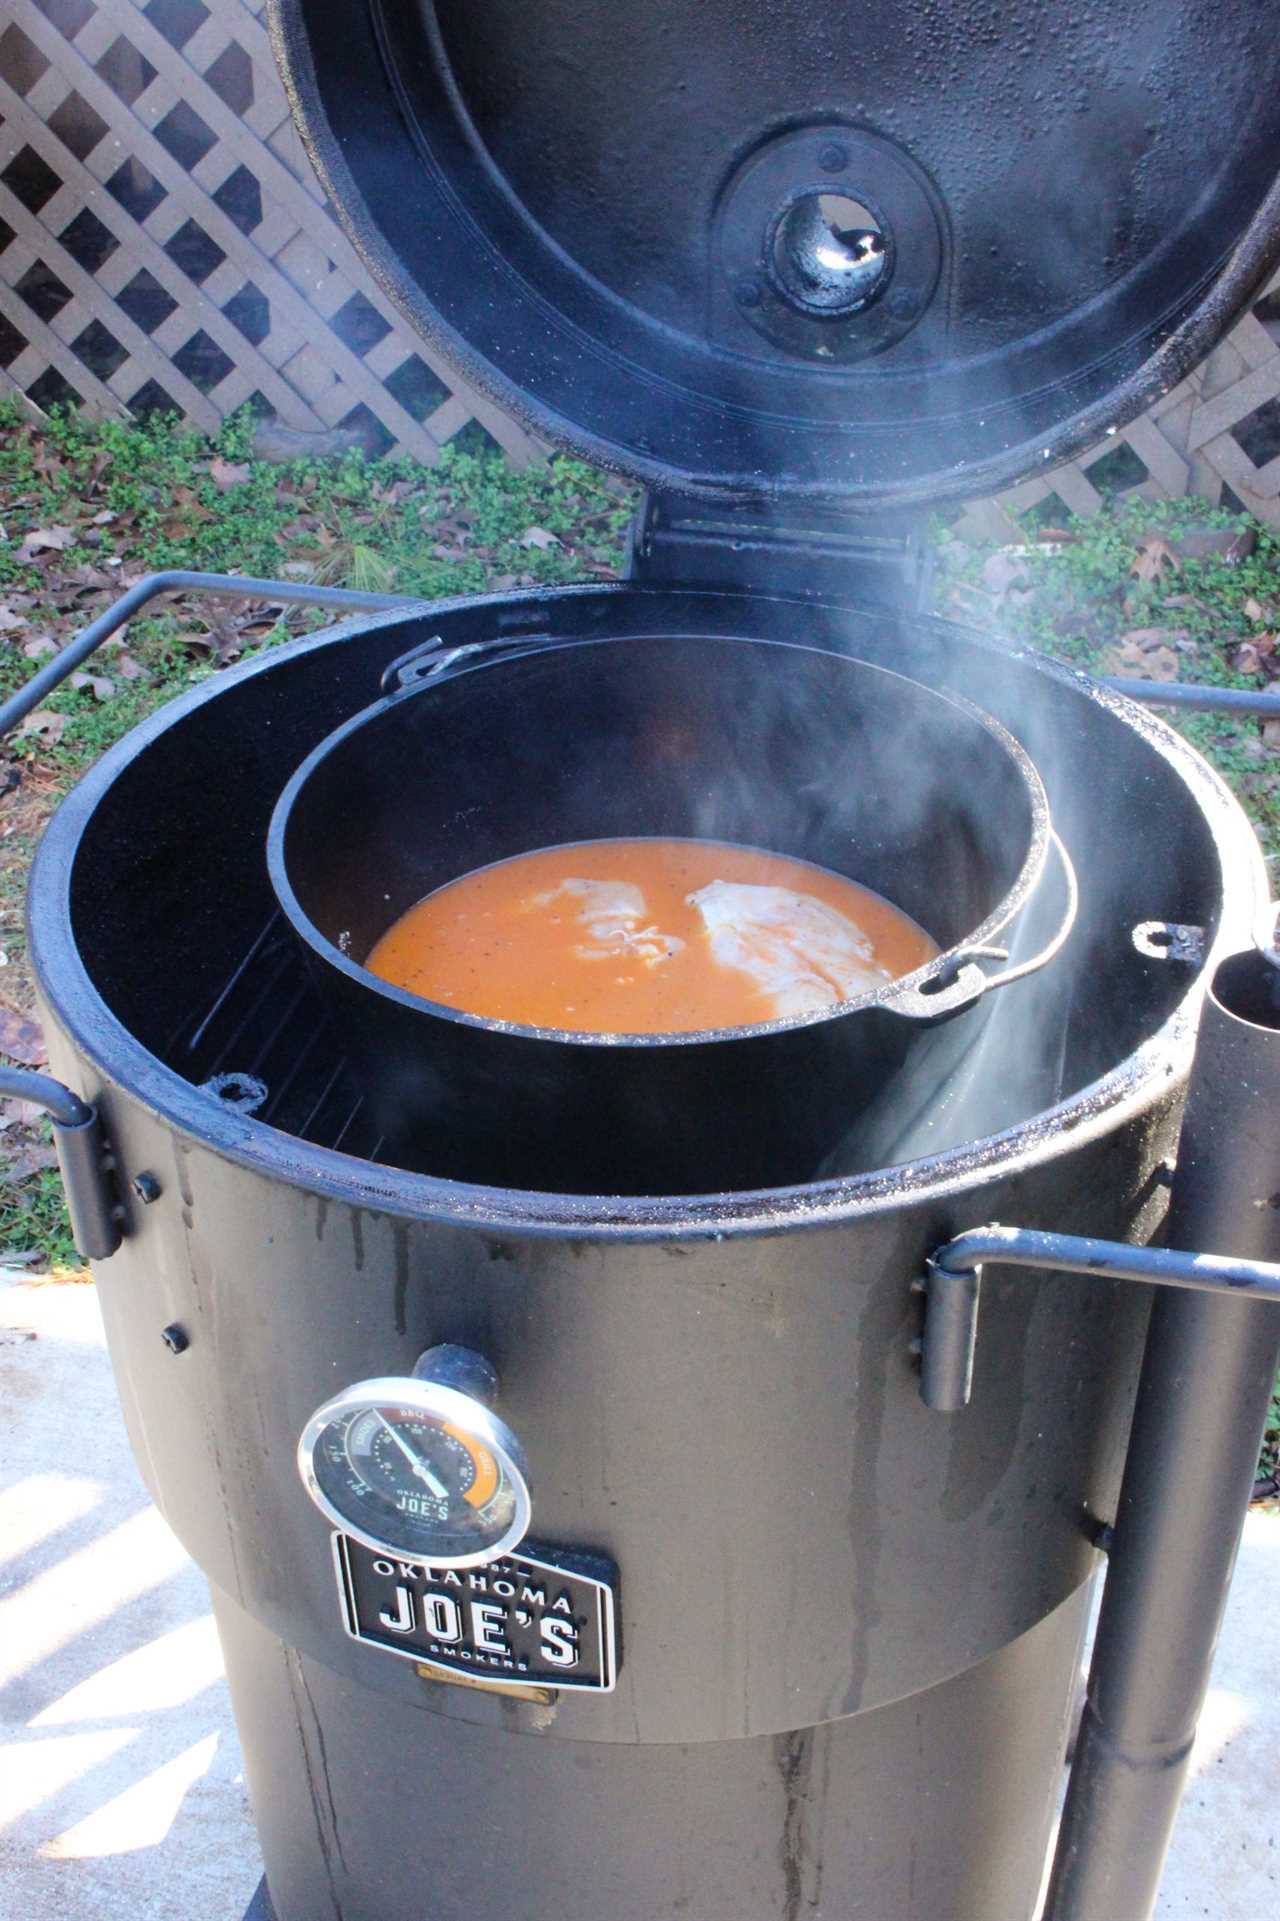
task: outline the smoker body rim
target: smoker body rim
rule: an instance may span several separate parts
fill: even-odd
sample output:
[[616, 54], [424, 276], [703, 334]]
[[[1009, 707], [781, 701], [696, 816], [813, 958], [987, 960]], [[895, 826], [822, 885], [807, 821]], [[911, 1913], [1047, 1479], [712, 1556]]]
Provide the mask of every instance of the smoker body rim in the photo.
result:
[[[375, 726], [405, 702], [427, 700], [439, 686], [471, 674], [502, 670], [512, 664], [512, 656], [477, 656], [438, 676], [426, 677], [366, 706], [326, 735], [294, 770], [280, 791], [266, 835], [267, 868], [276, 897], [295, 938], [320, 961], [366, 991], [409, 1012], [444, 1020], [454, 1026], [587, 1051], [661, 1051], [756, 1042], [805, 1028], [822, 1026], [876, 1010], [908, 1020], [923, 1020], [917, 996], [1005, 936], [1035, 895], [1046, 868], [1052, 827], [1048, 798], [1034, 760], [1007, 727], [973, 701], [949, 689], [941, 690], [859, 655], [829, 656], [908, 686], [926, 698], [950, 706], [984, 731], [1023, 783], [1030, 818], [1027, 851], [1011, 885], [976, 927], [915, 969], [843, 1001], [806, 1012], [733, 1026], [660, 1032], [559, 1029], [486, 1016], [430, 998], [382, 977], [338, 947], [318, 926], [294, 886], [287, 844], [292, 818], [313, 779], [324, 774], [326, 761], [364, 730]], [[646, 644], [651, 636], [623, 632], [604, 635], [532, 637], [518, 658], [575, 648]], [[678, 644], [750, 645], [820, 655], [825, 649], [760, 636], [686, 635], [675, 632], [663, 638]]]
[[[223, 693], [290, 659], [393, 625], [477, 610], [522, 607], [543, 612], [569, 600], [623, 609], [631, 596], [674, 599], [673, 589], [618, 583], [456, 597], [405, 613], [352, 618], [241, 664], [158, 709], [97, 762], [61, 804], [41, 839], [28, 889], [27, 920], [32, 961], [43, 1005], [92, 1071], [109, 1132], [111, 1101], [120, 1096], [139, 1103], [165, 1126], [266, 1179], [284, 1182], [337, 1202], [414, 1219], [530, 1237], [597, 1241], [716, 1239], [827, 1227], [925, 1202], [950, 1202], [1022, 1167], [1052, 1160], [1159, 1107], [1189, 1072], [1204, 985], [1221, 955], [1247, 944], [1269, 892], [1262, 854], [1243, 811], [1223, 781], [1186, 741], [1156, 715], [1085, 675], [1027, 649], [1011, 649], [972, 628], [934, 616], [914, 616], [912, 626], [961, 631], [970, 646], [1039, 674], [1115, 716], [1144, 739], [1199, 799], [1223, 874], [1223, 914], [1210, 950], [1167, 1020], [1105, 1075], [1018, 1125], [940, 1153], [846, 1178], [783, 1189], [659, 1197], [585, 1196], [468, 1185], [367, 1161], [304, 1141], [224, 1107], [157, 1058], [119, 1019], [98, 991], [80, 953], [71, 919], [70, 884], [82, 833], [115, 779], [169, 727]], [[865, 612], [840, 602], [679, 589], [681, 600], [735, 601], [805, 612]]]

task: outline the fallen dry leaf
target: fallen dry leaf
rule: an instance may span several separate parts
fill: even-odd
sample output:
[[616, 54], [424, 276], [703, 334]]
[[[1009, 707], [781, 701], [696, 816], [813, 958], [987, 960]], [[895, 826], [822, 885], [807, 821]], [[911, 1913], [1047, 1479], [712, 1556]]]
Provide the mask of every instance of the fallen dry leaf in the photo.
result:
[[80, 689], [89, 687], [98, 701], [104, 701], [111, 698], [116, 693], [115, 682], [104, 676], [95, 676], [82, 671], [71, 674], [70, 684], [73, 688]]
[[208, 618], [208, 627], [220, 661], [238, 661], [240, 657], [240, 629], [228, 613], [211, 613]]
[[100, 527], [114, 523], [118, 517], [114, 511], [104, 510], [92, 517], [92, 525]]
[[23, 1148], [7, 1158], [3, 1164], [4, 1178], [18, 1185], [43, 1170], [57, 1165], [57, 1154], [53, 1148], [34, 1144]]
[[115, 587], [116, 583], [112, 575], [102, 568], [90, 563], [82, 563], [69, 571], [58, 584], [69, 584], [81, 590], [98, 590]]
[[38, 1022], [14, 1009], [0, 1004], [0, 1053], [29, 1067], [38, 1068], [47, 1062], [47, 1054], [42, 1030]]
[[47, 655], [57, 653], [59, 650], [56, 643], [47, 635], [37, 635], [30, 638], [23, 644], [22, 653], [28, 659], [37, 660]]
[[33, 530], [26, 535], [17, 552], [16, 559], [23, 564], [30, 564], [39, 553], [65, 551], [74, 541], [75, 529], [64, 526], [54, 526], [49, 528]]
[[1262, 731], [1262, 739], [1268, 747], [1274, 749], [1280, 749], [1280, 719], [1269, 719], [1263, 722]]
[[[214, 512], [190, 487], [178, 486], [172, 495], [171, 508], [176, 517], [169, 523], [171, 531], [180, 536], [184, 530], [185, 525], [193, 519], [206, 520], [213, 518]], [[231, 469], [229, 463], [223, 463], [231, 471], [240, 472], [243, 479], [247, 479], [252, 471], [248, 466], [238, 469]], [[230, 481], [219, 490], [227, 491], [230, 486], [240, 483]]]
[[140, 663], [130, 654], [121, 653], [114, 663], [116, 669], [122, 677], [131, 680], [137, 679], [143, 674], [144, 670]]
[[54, 746], [60, 741], [68, 723], [68, 716], [46, 709], [37, 709], [25, 718], [19, 731], [21, 735], [34, 735]]
[[198, 651], [214, 654], [221, 665], [239, 658], [242, 648], [240, 629], [229, 614], [215, 610], [205, 617], [205, 633], [189, 632], [180, 637], [180, 644]]
[[1160, 536], [1150, 535], [1143, 539], [1130, 569], [1131, 574], [1141, 580], [1148, 581], [1159, 580], [1167, 571], [1178, 571], [1181, 564], [1174, 546]]
[[0, 632], [14, 632], [27, 624], [25, 616], [18, 613], [7, 603], [0, 603]]
[[1132, 630], [1122, 636], [1117, 644], [1105, 651], [1102, 659], [1107, 672], [1121, 676], [1145, 678], [1165, 682], [1175, 681], [1179, 678], [1178, 657], [1174, 643], [1185, 635], [1155, 628]]
[[520, 547], [546, 550], [562, 545], [558, 537], [545, 528], [535, 526], [529, 528], [519, 537]]
[[250, 463], [236, 463], [217, 457], [210, 462], [208, 470], [210, 478], [220, 493], [250, 481], [252, 470]]
[[372, 497], [379, 501], [391, 505], [398, 504], [413, 491], [414, 483], [405, 479], [400, 479], [385, 485], [375, 481], [371, 488]]

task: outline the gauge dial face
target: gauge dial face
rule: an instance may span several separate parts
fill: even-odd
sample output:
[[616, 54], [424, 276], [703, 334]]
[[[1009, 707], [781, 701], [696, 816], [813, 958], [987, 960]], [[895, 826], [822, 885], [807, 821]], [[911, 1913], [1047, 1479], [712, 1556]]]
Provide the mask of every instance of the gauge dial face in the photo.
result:
[[523, 1535], [529, 1520], [529, 1494], [515, 1438], [481, 1404], [450, 1390], [410, 1380], [387, 1379], [359, 1384], [322, 1407], [307, 1426], [299, 1451], [299, 1469], [313, 1499], [340, 1527], [374, 1549], [435, 1565], [474, 1566], [510, 1550]]

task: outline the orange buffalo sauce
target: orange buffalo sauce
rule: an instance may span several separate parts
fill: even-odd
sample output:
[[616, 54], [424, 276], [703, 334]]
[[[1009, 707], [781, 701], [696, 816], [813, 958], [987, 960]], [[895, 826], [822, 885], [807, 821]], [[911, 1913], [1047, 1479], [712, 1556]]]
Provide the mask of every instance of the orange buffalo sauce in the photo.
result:
[[830, 870], [754, 848], [700, 840], [638, 839], [572, 843], [526, 854], [474, 871], [436, 890], [402, 916], [375, 945], [365, 964], [378, 976], [429, 999], [474, 1014], [519, 1024], [581, 1032], [630, 1033], [688, 1032], [750, 1024], [834, 1005], [911, 971], [939, 953], [937, 945], [918, 925], [879, 896]]

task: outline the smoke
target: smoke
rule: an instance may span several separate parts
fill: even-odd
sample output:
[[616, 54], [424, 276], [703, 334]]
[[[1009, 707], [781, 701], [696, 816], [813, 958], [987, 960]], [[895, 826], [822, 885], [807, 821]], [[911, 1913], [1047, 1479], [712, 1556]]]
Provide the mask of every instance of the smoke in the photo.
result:
[[[452, 182], [476, 220], [463, 252], [443, 214], [413, 215], [432, 245], [407, 231], [400, 147], [387, 130], [368, 140], [370, 180], [390, 206], [384, 232], [448, 321], [567, 431], [682, 484], [731, 476], [743, 498], [890, 493], [920, 480], [940, 498], [970, 490], [970, 466], [1059, 441], [1086, 403], [1140, 366], [1158, 320], [1197, 274], [1233, 236], [1213, 231], [1209, 198], [1187, 194], [1229, 99], [1254, 148], [1276, 130], [1280, 110], [1261, 99], [1264, 23], [1251, 20], [1204, 87], [1185, 82], [1214, 33], [1206, 0], [1175, 10], [1139, 0], [1125, 19], [1075, 23], [1068, 59], [1048, 10], [1023, 20], [1015, 44], [969, 6], [872, 13], [786, 1], [763, 16], [708, 0], [693, 31], [662, 9], [633, 11], [623, 49], [615, 9], [436, 8], [429, 58], [449, 71]], [[632, 648], [638, 665], [592, 693], [589, 649], [504, 720], [490, 714], [487, 760], [465, 720], [424, 733], [415, 751], [453, 771], [412, 788], [419, 819], [469, 819], [466, 836], [440, 832], [420, 862], [396, 835], [397, 908], [469, 867], [555, 841], [652, 832], [758, 844], [846, 872], [900, 905], [948, 947], [970, 938], [1015, 878], [1023, 829], [1015, 783], [991, 771], [990, 736], [926, 690], [951, 686], [1002, 720], [1032, 754], [1085, 885], [1080, 925], [1049, 967], [988, 996], [940, 1079], [937, 1050], [904, 1069], [875, 1148], [851, 1131], [828, 1165], [872, 1151], [900, 1158], [1014, 1124], [1087, 1084], [1161, 1020], [1183, 992], [1177, 966], [1135, 953], [1131, 927], [1143, 919], [1206, 923], [1215, 915], [1207, 833], [1170, 767], [1133, 730], [1068, 687], [954, 629], [793, 609], [744, 613], [748, 630], [876, 661], [920, 681], [916, 692], [851, 699], [803, 652], [654, 634]], [[819, 174], [881, 222], [889, 268], [865, 310], [824, 323], [788, 305], [770, 270], [773, 224]], [[1061, 916], [1062, 878], [1050, 871], [1010, 932], [1010, 966], [1038, 952]], [[384, 11], [384, 53], [396, 59], [417, 31]], [[500, 181], [502, 249], [476, 242]], [[411, 62], [399, 75], [406, 127], [413, 118]], [[466, 815], [487, 780], [504, 791]], [[495, 696], [514, 663], [482, 683]]]

